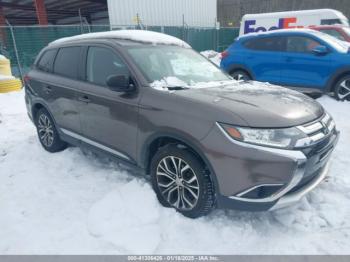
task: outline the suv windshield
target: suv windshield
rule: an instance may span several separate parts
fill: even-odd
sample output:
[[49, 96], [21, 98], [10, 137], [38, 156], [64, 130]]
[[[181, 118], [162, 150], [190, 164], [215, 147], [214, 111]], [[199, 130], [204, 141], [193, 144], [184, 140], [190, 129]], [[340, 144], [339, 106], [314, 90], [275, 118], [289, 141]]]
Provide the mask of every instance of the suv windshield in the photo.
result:
[[210, 62], [205, 58], [191, 49], [189, 49], [173, 46], [145, 46], [141, 47], [130, 47], [128, 51], [135, 63], [147, 78], [150, 84], [159, 81], [164, 81], [169, 86], [183, 86], [190, 87], [195, 85], [198, 83], [217, 81], [224, 81], [231, 80], [231, 78]]

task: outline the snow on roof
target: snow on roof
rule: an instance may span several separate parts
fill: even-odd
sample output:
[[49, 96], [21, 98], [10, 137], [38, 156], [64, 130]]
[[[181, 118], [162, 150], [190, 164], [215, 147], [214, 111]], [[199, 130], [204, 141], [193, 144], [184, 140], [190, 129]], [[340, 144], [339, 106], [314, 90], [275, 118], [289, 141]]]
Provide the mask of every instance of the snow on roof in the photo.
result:
[[306, 28], [294, 28], [290, 29], [284, 29], [272, 30], [268, 31], [251, 33], [239, 36], [237, 39], [241, 39], [247, 37], [257, 36], [264, 35], [268, 35], [278, 33], [292, 33], [296, 32], [307, 33], [312, 33], [319, 32], [314, 30]]
[[54, 41], [49, 44], [54, 44], [63, 43], [73, 41], [88, 39], [104, 38], [117, 39], [128, 40], [146, 43], [156, 44], [175, 45], [187, 48], [191, 48], [191, 46], [182, 40], [172, 36], [166, 34], [155, 32], [143, 30], [114, 30], [116, 31], [111, 31], [91, 33], [83, 34], [70, 37], [61, 38]]

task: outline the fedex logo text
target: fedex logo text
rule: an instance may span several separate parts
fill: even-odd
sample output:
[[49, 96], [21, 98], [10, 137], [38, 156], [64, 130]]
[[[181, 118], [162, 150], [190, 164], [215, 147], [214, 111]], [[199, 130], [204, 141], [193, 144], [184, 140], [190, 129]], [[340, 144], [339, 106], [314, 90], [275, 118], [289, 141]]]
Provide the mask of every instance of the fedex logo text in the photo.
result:
[[256, 25], [256, 20], [249, 20], [245, 21], [244, 30], [244, 34], [252, 33], [257, 32], [264, 32], [272, 30], [282, 29], [295, 28], [302, 28], [305, 26], [301, 26], [291, 25], [294, 24], [297, 22], [297, 18], [296, 17], [292, 17], [290, 18], [280, 18], [278, 21], [278, 25], [270, 27], [271, 28], [266, 28], [262, 26], [256, 27], [257, 28], [253, 27]]

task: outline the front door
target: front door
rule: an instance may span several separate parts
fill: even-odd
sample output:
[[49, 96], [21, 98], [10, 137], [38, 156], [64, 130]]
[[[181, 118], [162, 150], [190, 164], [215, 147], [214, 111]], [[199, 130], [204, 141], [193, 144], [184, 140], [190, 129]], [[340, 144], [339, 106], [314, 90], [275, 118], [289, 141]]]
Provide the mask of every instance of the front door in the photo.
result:
[[281, 69], [281, 84], [283, 85], [297, 87], [308, 87], [321, 88], [325, 86], [331, 67], [331, 60], [329, 54], [324, 54], [322, 55], [316, 54], [312, 51], [316, 46], [323, 45], [318, 40], [304, 36], [291, 36], [287, 38], [287, 50], [283, 55]]
[[90, 46], [87, 51], [86, 60], [85, 84], [79, 89], [78, 98], [79, 104], [83, 141], [93, 145], [111, 153], [122, 159], [131, 161], [136, 159], [136, 143], [138, 124], [137, 126], [138, 114], [138, 106], [139, 96], [137, 90], [131, 93], [116, 92], [109, 89], [106, 84], [107, 78], [112, 75], [124, 75], [131, 76], [127, 66], [115, 50], [102, 46]]

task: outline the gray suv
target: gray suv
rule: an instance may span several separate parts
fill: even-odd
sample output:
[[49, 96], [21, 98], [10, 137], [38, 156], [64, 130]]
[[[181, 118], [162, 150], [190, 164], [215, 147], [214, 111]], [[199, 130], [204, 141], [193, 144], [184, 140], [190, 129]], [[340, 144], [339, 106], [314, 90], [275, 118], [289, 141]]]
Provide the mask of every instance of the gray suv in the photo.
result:
[[31, 70], [25, 78], [25, 98], [29, 116], [36, 126], [39, 139], [43, 147], [50, 152], [57, 152], [65, 149], [69, 144], [88, 148], [105, 153], [149, 175], [155, 192], [161, 204], [167, 207], [172, 207], [186, 216], [193, 218], [208, 214], [214, 207], [259, 211], [276, 209], [297, 201], [321, 182], [327, 173], [329, 159], [338, 139], [338, 132], [331, 116], [315, 101], [299, 93], [276, 86], [252, 82], [237, 82], [180, 40], [160, 33], [124, 30], [89, 34], [58, 40], [45, 47], [38, 56]]

